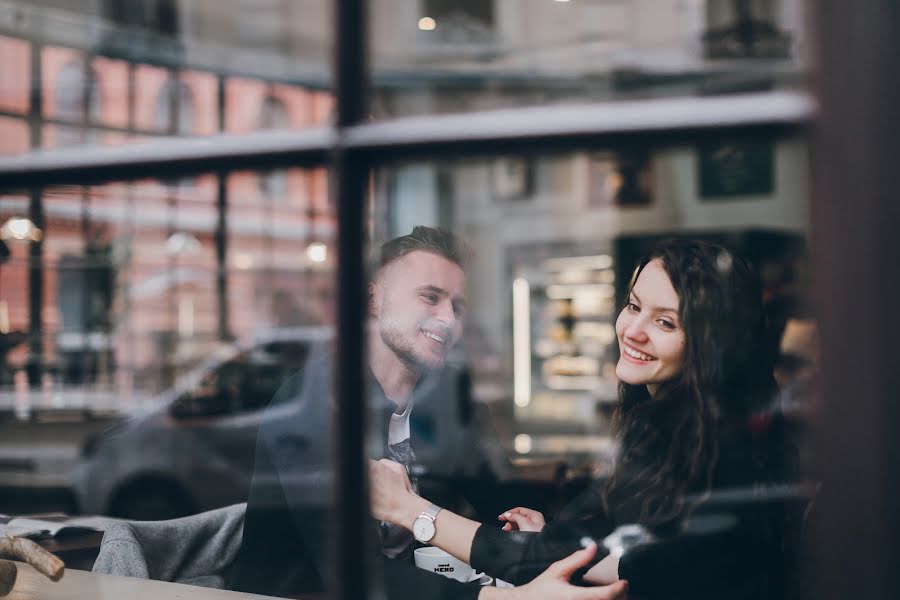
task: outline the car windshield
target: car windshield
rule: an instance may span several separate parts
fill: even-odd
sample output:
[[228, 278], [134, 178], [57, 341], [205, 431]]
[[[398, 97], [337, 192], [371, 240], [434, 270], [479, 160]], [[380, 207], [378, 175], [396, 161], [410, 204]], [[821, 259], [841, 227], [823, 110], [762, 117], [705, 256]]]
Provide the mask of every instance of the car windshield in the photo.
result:
[[171, 411], [178, 416], [208, 416], [240, 413], [265, 407], [281, 383], [301, 368], [305, 361], [309, 348], [305, 342], [276, 341], [262, 344], [237, 354], [207, 371], [197, 384], [188, 386], [175, 400]]

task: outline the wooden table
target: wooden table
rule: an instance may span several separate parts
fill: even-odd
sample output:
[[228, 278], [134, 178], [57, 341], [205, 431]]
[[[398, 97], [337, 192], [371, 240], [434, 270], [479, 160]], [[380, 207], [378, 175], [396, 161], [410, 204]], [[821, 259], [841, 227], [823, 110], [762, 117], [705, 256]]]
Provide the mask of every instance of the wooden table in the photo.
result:
[[14, 589], [4, 600], [159, 600], [172, 599], [195, 600], [223, 600], [254, 599], [261, 600], [271, 597], [172, 583], [117, 576], [96, 574], [67, 568], [61, 581], [55, 583], [35, 571], [31, 566], [17, 562], [18, 576]]
[[102, 539], [104, 535], [102, 531], [98, 531], [65, 536], [58, 538], [41, 538], [34, 541], [46, 550], [54, 554], [64, 561], [67, 568], [87, 570], [91, 569], [99, 553]]

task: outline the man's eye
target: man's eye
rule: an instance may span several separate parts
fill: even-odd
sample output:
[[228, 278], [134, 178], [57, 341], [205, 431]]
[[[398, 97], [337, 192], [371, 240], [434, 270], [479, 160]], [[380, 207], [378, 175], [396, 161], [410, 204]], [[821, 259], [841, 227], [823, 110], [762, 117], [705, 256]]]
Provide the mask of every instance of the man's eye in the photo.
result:
[[437, 301], [437, 295], [433, 294], [422, 294], [422, 298], [426, 300], [426, 302], [430, 303], [431, 304], [435, 304]]

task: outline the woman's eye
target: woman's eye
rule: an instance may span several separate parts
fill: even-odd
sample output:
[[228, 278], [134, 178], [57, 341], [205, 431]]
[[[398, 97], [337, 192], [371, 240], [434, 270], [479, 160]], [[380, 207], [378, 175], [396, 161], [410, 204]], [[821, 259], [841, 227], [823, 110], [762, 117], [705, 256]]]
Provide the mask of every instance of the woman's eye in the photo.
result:
[[626, 308], [630, 311], [634, 312], [638, 312], [639, 308], [636, 303], [632, 302], [628, 302], [626, 306]]
[[660, 320], [659, 323], [664, 329], [670, 330], [674, 330], [675, 328], [675, 324], [669, 321], [665, 320]]

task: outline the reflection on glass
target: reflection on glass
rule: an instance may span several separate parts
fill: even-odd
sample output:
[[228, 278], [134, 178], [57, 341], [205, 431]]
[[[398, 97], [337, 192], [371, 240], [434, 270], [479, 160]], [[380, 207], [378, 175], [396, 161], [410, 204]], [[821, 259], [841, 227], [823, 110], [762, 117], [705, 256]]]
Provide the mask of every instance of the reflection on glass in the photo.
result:
[[[266, 128], [304, 128], [326, 123], [330, 108], [330, 3], [316, 0], [236, 3], [233, 9], [223, 11], [214, 3], [153, 2], [147, 3], [113, 0], [62, 7], [59, 3], [3, 2], [4, 35], [0, 37], [0, 61], [4, 66], [0, 84], [0, 154], [19, 154], [40, 148], [122, 143], [159, 135], [209, 135], [224, 131], [240, 133]], [[36, 117], [42, 134], [13, 143], [20, 129]], [[284, 112], [271, 118], [272, 98], [283, 102]], [[283, 189], [276, 180], [274, 195]]]
[[756, 91], [798, 86], [806, 73], [807, 51], [804, 4], [796, 0], [630, 0], [576, 1], [526, 0], [428, 1], [392, 0], [370, 11], [370, 47], [375, 83], [374, 104], [376, 117], [461, 112], [505, 107], [633, 98]]
[[[740, 592], [733, 580], [759, 586], [761, 597], [784, 582], [758, 579], [767, 568], [710, 573], [714, 558], [748, 546], [707, 541], [736, 535], [773, 551], [758, 556], [773, 568], [789, 568], [799, 529], [794, 519], [809, 497], [796, 468], [806, 461], [803, 410], [810, 382], [790, 356], [814, 338], [800, 317], [782, 318], [786, 338], [777, 372], [768, 362], [779, 334], [763, 329], [763, 313], [774, 315], [781, 296], [805, 293], [807, 220], [806, 150], [803, 139], [765, 140], [776, 169], [760, 170], [749, 153], [728, 159], [748, 166], [744, 180], [712, 192], [701, 184], [711, 167], [701, 161], [707, 145], [530, 157], [519, 169], [496, 167], [518, 161], [517, 157], [472, 161], [417, 163], [382, 169], [376, 176], [373, 232], [377, 242], [408, 233], [414, 223], [445, 227], [472, 245], [475, 256], [466, 266], [466, 308], [462, 336], [442, 372], [465, 372], [465, 387], [444, 380], [445, 391], [412, 406], [410, 441], [416, 455], [416, 495], [404, 490], [387, 471], [372, 470], [374, 516], [416, 530], [417, 516], [430, 502], [469, 520], [461, 547], [439, 533], [454, 522], [448, 515], [428, 543], [468, 559], [472, 567], [498, 579], [526, 585], [553, 561], [578, 548], [584, 537], [601, 543], [600, 556], [620, 557], [641, 543], [654, 545], [621, 568], [647, 597], [667, 597], [645, 573], [687, 552], [697, 561], [681, 572], [684, 597], [729, 597]], [[636, 288], [642, 307], [626, 307], [626, 294], [635, 284], [634, 269], [658, 243], [672, 238], [670, 264], [654, 284], [668, 283], [668, 297], [642, 279]], [[690, 437], [698, 432], [676, 379], [690, 369], [685, 379], [724, 412], [697, 409], [713, 439], [693, 463]], [[494, 526], [525, 529], [531, 517], [502, 516], [516, 506], [539, 511], [556, 546], [544, 535], [520, 548]], [[665, 344], [670, 319], [683, 319], [691, 358]], [[796, 374], [802, 382], [777, 396], [771, 391], [775, 373], [781, 378]], [[450, 457], [441, 452], [447, 439], [465, 439], [468, 452]], [[720, 371], [700, 373], [697, 361], [722, 360], [735, 378]], [[669, 396], [659, 402], [633, 394], [659, 384]], [[766, 459], [750, 468], [745, 452], [752, 447]], [[681, 510], [690, 504], [693, 518], [683, 522]], [[755, 278], [738, 256], [749, 257]], [[742, 140], [721, 140], [722, 144], [741, 146]]]
[[[74, 407], [119, 412], [159, 401], [158, 394], [177, 384], [181, 377], [204, 361], [216, 348], [232, 339], [244, 340], [266, 331], [333, 324], [333, 216], [327, 210], [326, 187], [312, 184], [322, 178], [315, 172], [291, 170], [284, 173], [297, 197], [276, 206], [238, 201], [243, 189], [254, 190], [259, 173], [238, 173], [225, 180], [226, 192], [236, 198], [220, 238], [216, 198], [218, 182], [215, 176], [199, 175], [191, 187], [172, 187], [156, 181], [88, 187], [54, 187], [42, 191], [44, 229], [40, 231], [28, 219], [30, 198], [10, 195], [0, 196], [0, 220], [3, 224], [2, 307], [4, 345], [2, 389], [22, 392], [5, 399], [3, 404], [25, 415], [45, 407]], [[39, 298], [29, 294], [29, 243], [42, 242], [43, 294]], [[29, 386], [28, 364], [40, 365], [40, 377]], [[35, 331], [32, 314], [35, 299], [40, 299], [39, 328]], [[24, 342], [28, 334], [40, 340], [40, 354]], [[41, 396], [27, 391], [36, 385], [55, 392]], [[61, 391], [79, 388], [77, 396]]]

